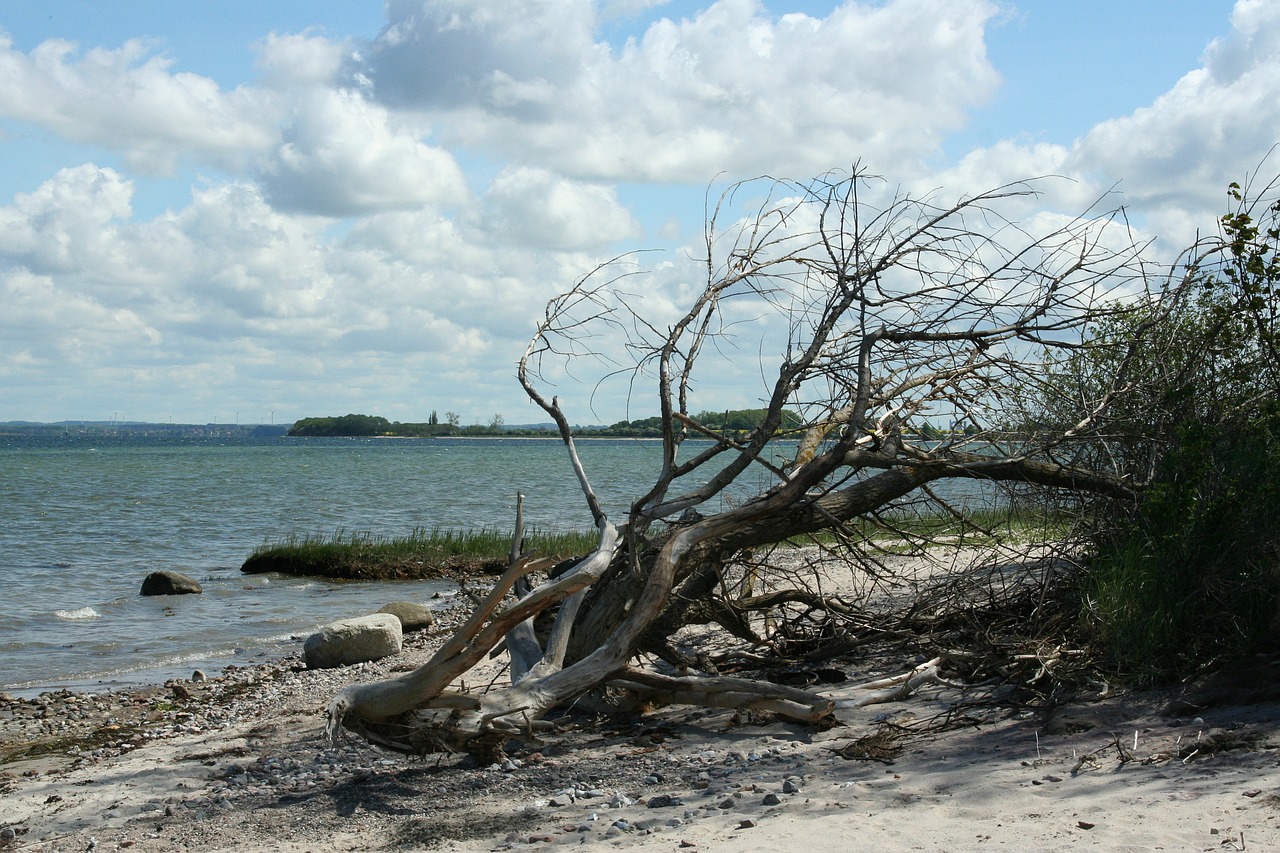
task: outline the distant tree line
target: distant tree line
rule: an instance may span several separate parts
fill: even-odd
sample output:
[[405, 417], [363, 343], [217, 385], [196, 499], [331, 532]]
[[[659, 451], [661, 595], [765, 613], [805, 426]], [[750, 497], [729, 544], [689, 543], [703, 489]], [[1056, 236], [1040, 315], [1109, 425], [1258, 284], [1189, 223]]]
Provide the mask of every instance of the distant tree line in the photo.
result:
[[[503, 416], [497, 413], [485, 424], [461, 426], [459, 415], [446, 411], [443, 421], [434, 410], [426, 423], [406, 423], [390, 421], [384, 417], [359, 414], [351, 414], [335, 417], [310, 417], [299, 420], [287, 431], [290, 436], [315, 437], [435, 437], [499, 435], [516, 437], [545, 435], [551, 428], [507, 427]], [[749, 432], [758, 426], [766, 415], [766, 409], [744, 409], [719, 412], [703, 411], [693, 419], [707, 431], [731, 437]], [[585, 437], [660, 437], [663, 433], [661, 416], [634, 420], [623, 420], [606, 427], [583, 427], [574, 430], [575, 434]], [[802, 422], [799, 414], [789, 410], [783, 410], [783, 430], [798, 428]]]

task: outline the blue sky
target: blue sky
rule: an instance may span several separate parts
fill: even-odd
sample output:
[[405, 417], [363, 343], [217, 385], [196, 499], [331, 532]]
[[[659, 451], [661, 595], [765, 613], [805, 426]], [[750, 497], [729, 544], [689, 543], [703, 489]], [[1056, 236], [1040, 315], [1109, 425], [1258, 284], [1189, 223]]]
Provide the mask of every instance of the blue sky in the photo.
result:
[[[646, 296], [661, 317], [689, 282], [708, 187], [764, 173], [802, 179], [856, 161], [908, 188], [942, 188], [955, 197], [1009, 180], [1050, 173], [1073, 179], [1030, 214], [1077, 214], [1102, 192], [1118, 187], [1135, 220], [1165, 253], [1215, 221], [1226, 184], [1257, 167], [1280, 137], [1280, 4], [1261, 0], [1148, 2], [1013, 0], [889, 0], [863, 3], [613, 0], [317, 2], [16, 2], [0, 5], [0, 315], [0, 420], [108, 419], [253, 422], [357, 411], [409, 421], [452, 410], [469, 423], [501, 413], [509, 424], [542, 419], [512, 380], [513, 367], [546, 300], [605, 258], [627, 248], [656, 248]], [[581, 384], [559, 388], [573, 421], [588, 423], [647, 416], [656, 406], [639, 390], [595, 384], [587, 368]], [[695, 408], [741, 408], [758, 393], [747, 368], [697, 388]]]

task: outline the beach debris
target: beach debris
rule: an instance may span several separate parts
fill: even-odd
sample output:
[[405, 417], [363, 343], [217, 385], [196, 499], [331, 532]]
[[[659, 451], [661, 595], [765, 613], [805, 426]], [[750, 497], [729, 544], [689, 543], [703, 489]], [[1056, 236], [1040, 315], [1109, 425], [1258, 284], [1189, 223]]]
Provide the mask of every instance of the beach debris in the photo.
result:
[[869, 760], [887, 764], [893, 764], [893, 760], [902, 751], [901, 739], [904, 733], [888, 726], [881, 726], [877, 731], [852, 740], [837, 748], [831, 750], [846, 760]]
[[330, 623], [306, 639], [303, 651], [307, 667], [311, 669], [331, 668], [378, 660], [399, 653], [402, 647], [403, 637], [399, 618], [389, 613], [381, 613], [341, 620]]
[[167, 570], [151, 572], [143, 581], [140, 592], [141, 596], [159, 596], [193, 594], [199, 594], [203, 592], [201, 585], [193, 578], [178, 572]]

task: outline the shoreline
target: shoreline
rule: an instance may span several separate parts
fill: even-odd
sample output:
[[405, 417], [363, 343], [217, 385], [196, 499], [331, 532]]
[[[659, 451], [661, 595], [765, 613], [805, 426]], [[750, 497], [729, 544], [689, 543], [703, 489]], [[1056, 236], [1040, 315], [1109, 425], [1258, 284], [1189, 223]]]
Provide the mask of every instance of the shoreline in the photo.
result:
[[[980, 685], [931, 684], [903, 701], [838, 711], [842, 725], [825, 731], [695, 707], [659, 707], [640, 717], [609, 718], [570, 713], [567, 731], [538, 745], [512, 749], [503, 763], [482, 767], [461, 756], [405, 757], [348, 737], [333, 746], [324, 739], [324, 705], [344, 685], [399, 675], [425, 662], [469, 611], [460, 604], [440, 613], [435, 630], [407, 635], [402, 654], [372, 663], [330, 670], [306, 670], [297, 654], [146, 688], [105, 694], [45, 693], [34, 700], [0, 700], [0, 848], [38, 851], [131, 850], [161, 852], [230, 850], [337, 851], [418, 849], [523, 851], [564, 844], [639, 851], [777, 851], [799, 842], [836, 848], [857, 837], [860, 846], [883, 850], [985, 851], [997, 847], [1019, 850], [1263, 849], [1280, 841], [1280, 658], [1248, 661], [1232, 682], [1230, 673], [1195, 692], [1110, 693], [1082, 698], [1043, 714], [993, 702]], [[850, 681], [820, 691], [838, 700], [864, 681], [911, 666], [910, 660], [861, 659], [848, 665]], [[501, 665], [490, 661], [490, 670], [471, 677], [501, 679]]]

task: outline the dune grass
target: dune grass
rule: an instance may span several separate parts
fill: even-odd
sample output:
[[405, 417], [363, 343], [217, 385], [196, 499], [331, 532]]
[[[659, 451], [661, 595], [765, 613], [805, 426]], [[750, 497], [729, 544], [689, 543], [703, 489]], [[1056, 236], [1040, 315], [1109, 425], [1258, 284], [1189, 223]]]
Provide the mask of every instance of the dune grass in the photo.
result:
[[[487, 528], [476, 530], [440, 529], [418, 529], [405, 537], [381, 537], [364, 533], [340, 531], [329, 537], [289, 537], [263, 545], [254, 551], [240, 568], [245, 573], [279, 572], [284, 574], [354, 580], [404, 580], [454, 577], [459, 575], [502, 571], [506, 567], [511, 541], [511, 532]], [[598, 535], [593, 532], [546, 532], [534, 530], [525, 536], [525, 552], [561, 559], [588, 553], [597, 545]]]

